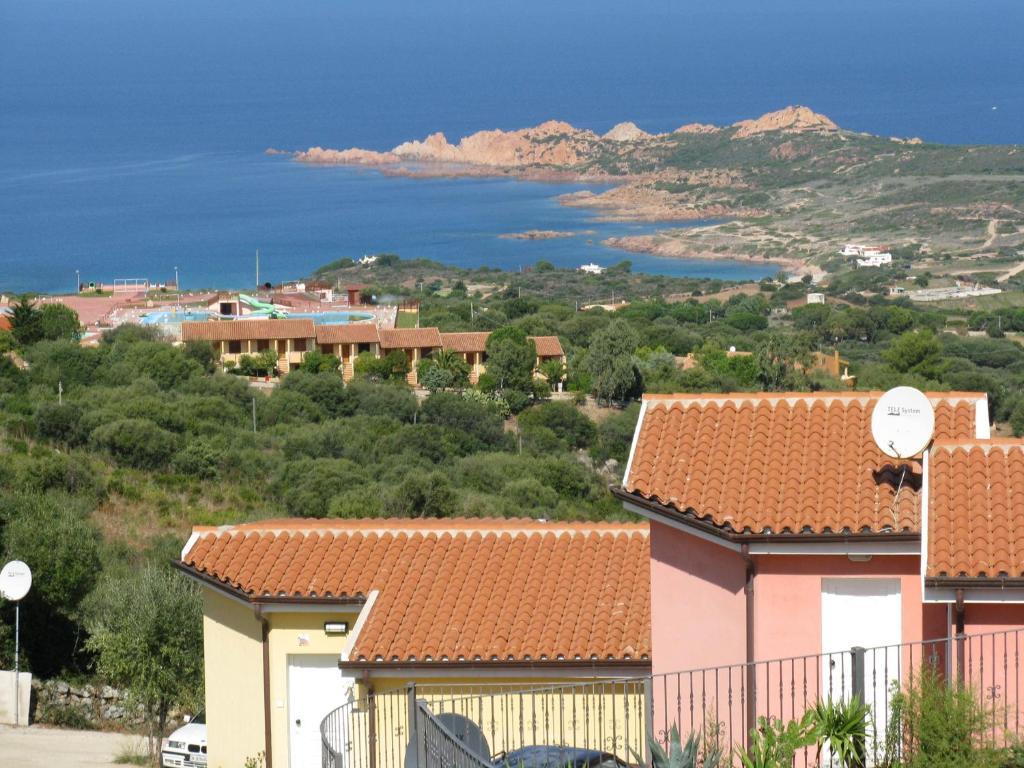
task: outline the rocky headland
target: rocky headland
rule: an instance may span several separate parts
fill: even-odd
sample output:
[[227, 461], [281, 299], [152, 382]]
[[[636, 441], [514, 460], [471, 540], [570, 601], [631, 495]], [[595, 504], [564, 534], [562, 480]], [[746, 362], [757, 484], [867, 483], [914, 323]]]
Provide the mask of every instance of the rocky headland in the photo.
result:
[[[982, 146], [964, 147], [927, 144], [916, 138], [881, 137], [842, 129], [833, 120], [804, 106], [794, 106], [724, 126], [690, 122], [668, 133], [651, 133], [632, 122], [621, 122], [602, 135], [555, 119], [518, 131], [484, 130], [452, 142], [441, 132], [387, 150], [312, 148], [291, 154], [295, 161], [315, 165], [369, 166], [382, 173], [410, 176], [502, 176], [535, 180], [601, 183], [604, 190], [575, 192], [558, 198], [563, 205], [591, 209], [599, 219], [620, 221], [709, 222], [711, 226], [677, 228], [649, 236], [605, 240], [609, 246], [679, 258], [767, 259], [801, 270], [812, 260], [820, 265], [833, 258], [843, 242], [866, 240], [964, 252], [985, 241], [990, 222], [976, 213], [987, 206], [1019, 212], [1024, 204], [1024, 154], [1019, 147]], [[526, 240], [569, 235], [543, 231], [502, 235]], [[954, 172], [960, 181], [952, 188], [947, 181]], [[1005, 222], [996, 229], [1011, 231]]]

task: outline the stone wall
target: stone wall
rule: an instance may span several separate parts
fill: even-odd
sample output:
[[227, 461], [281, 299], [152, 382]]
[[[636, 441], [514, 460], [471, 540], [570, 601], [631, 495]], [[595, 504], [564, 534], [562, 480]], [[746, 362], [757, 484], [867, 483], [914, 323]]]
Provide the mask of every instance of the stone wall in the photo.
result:
[[[141, 705], [133, 705], [125, 693], [109, 686], [98, 684], [70, 684], [62, 680], [32, 681], [32, 721], [66, 727], [86, 729], [144, 731], [145, 727], [145, 714]], [[171, 710], [168, 720], [168, 732], [184, 724], [184, 711]]]

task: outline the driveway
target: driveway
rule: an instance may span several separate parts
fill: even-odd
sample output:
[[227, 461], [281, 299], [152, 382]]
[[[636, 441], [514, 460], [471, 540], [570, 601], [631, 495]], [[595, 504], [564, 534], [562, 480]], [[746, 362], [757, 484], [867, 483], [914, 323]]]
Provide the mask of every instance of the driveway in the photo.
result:
[[145, 740], [140, 736], [92, 731], [76, 731], [36, 726], [16, 728], [0, 725], [0, 765], [22, 768], [91, 768], [95, 766], [112, 766], [115, 755], [127, 749], [145, 753]]

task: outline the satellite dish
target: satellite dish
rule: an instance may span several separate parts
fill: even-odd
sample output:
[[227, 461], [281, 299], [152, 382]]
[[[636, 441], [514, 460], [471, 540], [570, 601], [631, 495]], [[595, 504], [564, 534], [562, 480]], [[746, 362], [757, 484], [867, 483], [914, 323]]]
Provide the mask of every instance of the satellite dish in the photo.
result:
[[885, 392], [876, 403], [871, 419], [872, 435], [877, 446], [885, 454], [893, 458], [904, 459], [921, 454], [931, 441], [935, 422], [934, 410], [927, 396], [916, 388], [901, 386]]
[[[437, 725], [441, 726], [465, 746], [465, 748], [487, 763], [491, 762], [490, 746], [480, 727], [470, 719], [457, 713], [446, 712], [431, 716]], [[416, 744], [411, 741], [407, 746], [404, 762], [404, 768], [416, 768]]]
[[7, 600], [15, 602], [19, 601], [25, 597], [31, 587], [32, 579], [31, 571], [27, 564], [18, 560], [14, 560], [7, 563], [0, 572], [0, 596]]

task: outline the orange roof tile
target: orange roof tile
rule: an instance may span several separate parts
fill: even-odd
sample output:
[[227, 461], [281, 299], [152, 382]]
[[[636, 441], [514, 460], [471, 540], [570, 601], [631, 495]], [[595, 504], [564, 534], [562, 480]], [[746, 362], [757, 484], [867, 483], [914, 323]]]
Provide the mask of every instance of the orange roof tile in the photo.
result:
[[11, 322], [7, 314], [0, 313], [0, 330], [4, 330], [9, 331], [12, 327]]
[[317, 343], [331, 344], [336, 343], [375, 343], [379, 341], [378, 327], [372, 323], [351, 323], [347, 324], [316, 325], [316, 339]]
[[574, 661], [642, 661], [650, 658], [650, 603], [649, 540], [647, 524], [538, 522], [524, 519], [370, 520], [293, 520], [289, 519], [218, 528], [196, 528], [182, 559], [184, 569], [213, 579], [249, 600], [272, 597], [345, 599], [379, 593], [349, 657], [355, 663]]
[[490, 332], [465, 332], [445, 333], [440, 333], [442, 344], [444, 348], [459, 352], [485, 352], [487, 340], [490, 336]]
[[311, 319], [264, 319], [249, 320], [189, 321], [181, 323], [181, 335], [183, 341], [201, 340], [206, 341], [231, 341], [269, 339], [310, 338], [315, 337], [315, 325]]
[[[688, 518], [706, 522], [732, 534], [789, 533], [847, 533], [920, 532], [920, 461], [899, 462], [884, 455], [873, 442], [869, 419], [880, 392], [823, 392], [805, 393], [647, 396], [623, 488], [628, 494], [666, 506]], [[939, 439], [976, 437], [976, 403], [987, 396], [976, 393], [929, 394], [936, 413], [935, 435]]]
[[438, 348], [442, 346], [441, 335], [437, 328], [381, 329], [379, 333], [382, 349]]
[[564, 355], [563, 349], [557, 336], [531, 336], [530, 339], [534, 341], [538, 357], [560, 357]]
[[965, 440], [936, 442], [930, 451], [928, 472], [929, 480], [926, 578], [1024, 578], [1024, 492], [1024, 443], [1016, 440]]

